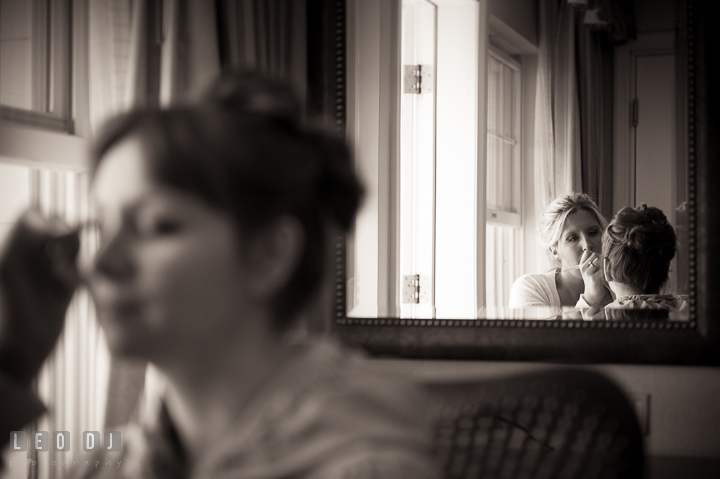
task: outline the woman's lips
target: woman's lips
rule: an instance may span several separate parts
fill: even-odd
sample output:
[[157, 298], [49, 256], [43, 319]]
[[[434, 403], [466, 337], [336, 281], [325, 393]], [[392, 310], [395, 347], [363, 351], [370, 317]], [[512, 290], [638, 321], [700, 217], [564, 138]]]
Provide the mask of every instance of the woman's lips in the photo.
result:
[[98, 313], [102, 317], [109, 317], [124, 320], [138, 317], [142, 311], [142, 302], [134, 299], [120, 299], [122, 300], [96, 301]]

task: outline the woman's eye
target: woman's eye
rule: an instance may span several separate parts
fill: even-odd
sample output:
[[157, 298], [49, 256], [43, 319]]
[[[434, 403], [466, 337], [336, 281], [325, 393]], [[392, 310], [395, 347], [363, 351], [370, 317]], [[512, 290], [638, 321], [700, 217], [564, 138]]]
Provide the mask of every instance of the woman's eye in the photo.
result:
[[142, 236], [160, 236], [173, 234], [179, 231], [182, 226], [180, 221], [168, 218], [157, 217], [155, 218], [148, 218], [143, 220], [139, 220], [137, 224], [137, 231]]
[[171, 234], [176, 232], [180, 230], [181, 226], [179, 222], [174, 220], [166, 219], [156, 219], [152, 224], [152, 231], [156, 234], [164, 235], [165, 234]]

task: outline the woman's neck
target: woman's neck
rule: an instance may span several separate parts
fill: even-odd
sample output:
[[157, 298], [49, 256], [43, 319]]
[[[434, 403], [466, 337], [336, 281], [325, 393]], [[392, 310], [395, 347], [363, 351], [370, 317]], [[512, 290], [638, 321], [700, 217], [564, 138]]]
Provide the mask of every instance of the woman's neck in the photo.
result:
[[615, 294], [616, 298], [621, 298], [627, 296], [631, 296], [645, 294], [659, 294], [657, 293], [644, 293], [637, 289], [621, 283], [613, 281], [610, 281], [608, 284], [612, 290]]
[[580, 296], [584, 291], [585, 286], [581, 274], [579, 274], [579, 270], [563, 271], [556, 275], [557, 281], [558, 292], [563, 306], [574, 306], [577, 302]]
[[168, 409], [186, 452], [190, 464], [196, 464], [206, 451], [223, 438], [241, 412], [254, 398], [267, 382], [281, 370], [293, 355], [295, 348], [283, 341], [280, 336], [269, 331], [262, 334], [250, 334], [242, 341], [228, 342], [202, 354], [188, 354], [172, 365], [158, 365], [158, 369], [164, 374], [168, 383], [166, 402]]

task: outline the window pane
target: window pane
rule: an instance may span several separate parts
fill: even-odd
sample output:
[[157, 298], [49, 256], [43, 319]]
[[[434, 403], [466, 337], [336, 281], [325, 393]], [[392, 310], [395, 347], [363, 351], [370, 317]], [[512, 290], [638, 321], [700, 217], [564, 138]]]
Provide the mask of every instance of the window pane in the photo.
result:
[[516, 81], [515, 76], [517, 72], [492, 56], [489, 59], [488, 96], [488, 140], [487, 169], [487, 208], [511, 212], [519, 212], [519, 205], [515, 204], [517, 197], [518, 173], [515, 162], [518, 135], [516, 124], [515, 112], [518, 93], [515, 87]]
[[506, 307], [509, 301], [509, 292], [514, 279], [518, 277], [521, 270], [521, 258], [522, 232], [520, 220], [520, 214], [519, 115], [519, 66], [512, 67], [496, 55], [490, 55], [488, 65], [488, 119], [487, 158], [487, 202], [488, 214], [486, 228], [486, 306], [490, 309]]
[[25, 0], [0, 0], [0, 104], [28, 110], [33, 110], [32, 79], [33, 72], [32, 51], [33, 21], [32, 23], [33, 2]]

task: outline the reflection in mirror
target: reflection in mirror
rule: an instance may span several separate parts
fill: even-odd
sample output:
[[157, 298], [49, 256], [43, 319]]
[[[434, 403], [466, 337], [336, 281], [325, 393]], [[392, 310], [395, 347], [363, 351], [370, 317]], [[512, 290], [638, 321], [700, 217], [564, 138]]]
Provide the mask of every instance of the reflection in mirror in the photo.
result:
[[[688, 320], [685, 295], [688, 285], [684, 206], [687, 196], [684, 94], [675, 71], [685, 53], [676, 49], [676, 2], [663, 2], [658, 15], [666, 20], [649, 28], [644, 16], [651, 6], [649, 0], [615, 1], [612, 14], [541, 0], [528, 14], [533, 25], [541, 18], [537, 39], [516, 27], [495, 2], [407, 0], [391, 2], [365, 2], [349, 0], [348, 129], [356, 146], [358, 168], [368, 186], [368, 197], [347, 246], [346, 304], [348, 317], [634, 320], [650, 319]], [[621, 208], [644, 203], [661, 209], [677, 239], [677, 254], [659, 259], [668, 276], [660, 290], [638, 287], [616, 293], [606, 279], [601, 241], [604, 226]], [[543, 243], [538, 232], [541, 217], [552, 200], [582, 190], [597, 206], [597, 215], [583, 224], [585, 206], [565, 211], [551, 241]], [[513, 285], [522, 279], [544, 282], [547, 298], [527, 303], [512, 303]], [[572, 255], [562, 253], [576, 240]], [[656, 295], [628, 301], [626, 296]], [[660, 294], [667, 300], [658, 308]]]

